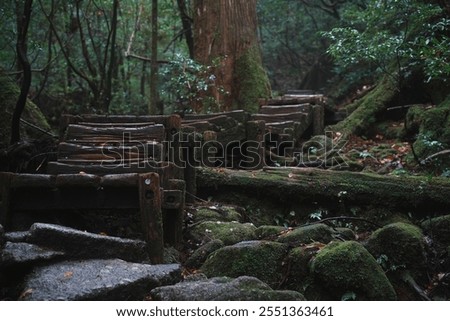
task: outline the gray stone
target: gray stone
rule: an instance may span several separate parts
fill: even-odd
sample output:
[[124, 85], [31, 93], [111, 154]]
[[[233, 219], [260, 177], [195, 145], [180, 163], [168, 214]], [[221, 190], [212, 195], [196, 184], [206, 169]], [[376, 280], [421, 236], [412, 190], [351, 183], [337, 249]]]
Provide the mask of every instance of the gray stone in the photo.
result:
[[52, 260], [63, 257], [64, 253], [43, 248], [36, 245], [25, 243], [17, 243], [7, 242], [3, 250], [0, 255], [0, 267], [5, 268], [5, 267], [18, 266], [30, 265]]
[[148, 254], [146, 250], [147, 247], [145, 241], [134, 240], [108, 236], [99, 235], [81, 231], [66, 227], [51, 224], [35, 223], [30, 227], [30, 234], [28, 238], [28, 242], [58, 250], [64, 251], [68, 257], [80, 259], [95, 259], [118, 258], [126, 261], [135, 262], [141, 262], [148, 261]]
[[275, 291], [266, 284], [254, 277], [243, 276], [235, 279], [224, 277], [219, 277], [205, 280], [184, 282], [171, 286], [166, 286], [157, 288], [151, 291], [151, 296], [153, 300], [170, 301], [300, 301], [304, 300], [303, 295], [298, 292], [292, 291]]
[[19, 242], [26, 243], [29, 235], [29, 231], [17, 231], [13, 232], [9, 232], [5, 233], [5, 237], [7, 241], [19, 243]]
[[6, 242], [6, 240], [3, 226], [1, 224], [0, 227], [0, 249], [2, 249]]
[[181, 280], [181, 270], [178, 264], [162, 265], [151, 265], [127, 262], [117, 259], [111, 260], [94, 260], [63, 262], [48, 266], [35, 268], [33, 272], [25, 279], [22, 298], [31, 301], [47, 301], [62, 300], [66, 301], [81, 300], [143, 300], [153, 288], [175, 284]]
[[214, 240], [205, 244], [199, 248], [186, 260], [185, 265], [188, 268], [199, 268], [206, 260], [209, 255], [219, 249], [223, 247], [224, 247], [224, 243], [220, 240]]

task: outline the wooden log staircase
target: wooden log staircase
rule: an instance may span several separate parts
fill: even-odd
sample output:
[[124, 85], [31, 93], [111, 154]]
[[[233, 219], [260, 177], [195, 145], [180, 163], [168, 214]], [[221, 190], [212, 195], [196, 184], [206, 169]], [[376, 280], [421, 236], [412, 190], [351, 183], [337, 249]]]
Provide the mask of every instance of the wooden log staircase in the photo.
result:
[[195, 167], [200, 166], [245, 169], [259, 169], [266, 166], [265, 158], [273, 142], [298, 144], [304, 137], [323, 133], [323, 96], [307, 92], [294, 92], [278, 98], [261, 100], [259, 113], [251, 115], [241, 110], [211, 114], [147, 116], [113, 115], [62, 115], [60, 127], [60, 139], [56, 161], [47, 163], [47, 174], [30, 174], [0, 173], [0, 224], [9, 229], [15, 212], [43, 210], [135, 209], [139, 211], [144, 238], [147, 242], [150, 256], [154, 263], [162, 262], [164, 244], [179, 245], [182, 239], [183, 209], [186, 201], [192, 201], [196, 191]]

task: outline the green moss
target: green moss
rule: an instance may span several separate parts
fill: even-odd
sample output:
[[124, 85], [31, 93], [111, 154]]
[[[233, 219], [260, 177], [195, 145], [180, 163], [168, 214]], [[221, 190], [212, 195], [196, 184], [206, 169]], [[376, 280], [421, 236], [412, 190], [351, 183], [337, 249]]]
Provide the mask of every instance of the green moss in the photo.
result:
[[210, 207], [202, 208], [198, 209], [194, 216], [194, 222], [209, 221], [224, 221], [222, 222], [241, 221], [241, 216], [234, 208], [225, 206], [219, 207]]
[[201, 244], [207, 242], [211, 240], [221, 240], [225, 245], [229, 245], [237, 243], [242, 241], [254, 239], [255, 237], [254, 232], [256, 228], [253, 224], [249, 223], [243, 224], [236, 222], [205, 221], [199, 224], [193, 226], [190, 230], [190, 235], [193, 240]]
[[289, 272], [287, 278], [286, 285], [287, 289], [298, 291], [304, 293], [310, 286], [312, 282], [312, 278], [309, 269], [309, 265], [311, 260], [317, 252], [318, 248], [314, 247], [309, 247], [304, 246], [300, 247], [297, 247], [291, 250], [288, 256]]
[[450, 215], [446, 215], [425, 220], [421, 225], [425, 232], [436, 241], [437, 241], [445, 245], [450, 245]]
[[315, 224], [307, 226], [300, 227], [293, 230], [280, 236], [277, 240], [277, 242], [287, 243], [306, 244], [316, 242], [327, 243], [331, 241], [333, 232], [330, 227], [324, 224]]
[[347, 107], [351, 113], [345, 120], [334, 126], [334, 130], [361, 135], [365, 133], [376, 121], [377, 114], [384, 110], [388, 105], [396, 96], [398, 92], [396, 87], [387, 76], [377, 85], [378, 86], [360, 100]]
[[[0, 145], [9, 145], [12, 114], [14, 110], [20, 91], [17, 85], [8, 77], [4, 76], [0, 76], [0, 111], [2, 115], [0, 118]], [[47, 131], [51, 130], [44, 116], [38, 107], [29, 100], [27, 100], [26, 106], [22, 116], [22, 118], [39, 127]], [[22, 139], [30, 137], [36, 136], [36, 131], [26, 126], [22, 126], [21, 131]], [[42, 134], [38, 133], [39, 137]]]
[[243, 276], [252, 276], [257, 278], [271, 286], [277, 286], [283, 277], [282, 270], [282, 263], [287, 251], [288, 246], [280, 243], [264, 241], [251, 241], [236, 244], [232, 246], [227, 246], [216, 251], [208, 257], [205, 263], [200, 270], [209, 277], [220, 276], [236, 277]]
[[382, 228], [375, 231], [368, 240], [367, 244], [367, 248], [372, 255], [377, 259], [383, 255], [387, 257], [387, 268], [390, 269], [395, 270], [399, 268], [405, 268], [417, 272], [424, 268], [426, 264], [424, 238], [421, 229], [414, 225], [400, 222], [387, 225]]
[[248, 49], [247, 52], [237, 59], [235, 70], [235, 81], [238, 92], [237, 105], [237, 109], [242, 109], [255, 114], [259, 109], [258, 99], [263, 98], [268, 98], [270, 95], [270, 88], [268, 76], [262, 66], [261, 60], [258, 47], [255, 46]]
[[314, 275], [315, 280], [328, 289], [329, 293], [334, 300], [340, 300], [345, 293], [351, 292], [355, 293], [357, 300], [395, 300], [396, 296], [395, 291], [381, 268], [373, 257], [362, 245], [354, 241], [346, 242], [334, 242], [329, 244], [320, 251], [312, 262], [311, 269]]
[[271, 238], [275, 237], [280, 233], [286, 230], [286, 228], [281, 226], [264, 225], [259, 227], [255, 230], [255, 235], [257, 239]]

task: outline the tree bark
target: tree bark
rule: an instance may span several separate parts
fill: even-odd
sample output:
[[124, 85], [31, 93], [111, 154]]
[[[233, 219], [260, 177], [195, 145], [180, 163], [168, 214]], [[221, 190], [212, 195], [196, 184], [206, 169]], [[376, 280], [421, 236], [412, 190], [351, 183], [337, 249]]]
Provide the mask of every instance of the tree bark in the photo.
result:
[[158, 55], [157, 56], [158, 44], [158, 0], [152, 0], [152, 33], [151, 31], [152, 36], [151, 43], [151, 64], [150, 87], [150, 97], [149, 114], [157, 114], [158, 96], [157, 86], [158, 78], [158, 63], [157, 59]]
[[16, 47], [19, 63], [23, 70], [23, 77], [21, 87], [20, 94], [15, 107], [12, 118], [10, 143], [13, 144], [20, 141], [20, 119], [26, 105], [27, 97], [31, 83], [31, 67], [27, 55], [27, 36], [29, 23], [31, 18], [32, 4], [33, 0], [26, 0], [24, 4], [22, 16], [18, 18], [18, 33]]
[[204, 190], [211, 196], [218, 195], [229, 192], [233, 192], [239, 195], [245, 194], [263, 199], [272, 199], [281, 204], [286, 204], [290, 202], [294, 204], [338, 204], [382, 207], [388, 209], [394, 209], [404, 212], [409, 212], [422, 216], [430, 215], [435, 211], [447, 211], [450, 206], [450, 181], [446, 178], [436, 177], [432, 178], [415, 176], [407, 177], [383, 176], [374, 174], [353, 172], [324, 170], [308, 168], [265, 168], [261, 171], [235, 171], [223, 169], [201, 168], [197, 170], [197, 187], [199, 191]]
[[183, 32], [185, 37], [189, 52], [190, 59], [194, 59], [194, 42], [192, 28], [192, 19], [193, 18], [189, 17], [187, 8], [185, 0], [177, 0], [178, 7], [183, 28]]
[[260, 51], [257, 34], [256, 0], [241, 1], [237, 0], [194, 0], [194, 56], [197, 61], [206, 65], [218, 65], [215, 69], [215, 89], [213, 93], [216, 99], [221, 101], [224, 110], [239, 109], [244, 109], [248, 111], [256, 111], [258, 107], [258, 98], [263, 98], [270, 95], [270, 88], [267, 76], [262, 66]]

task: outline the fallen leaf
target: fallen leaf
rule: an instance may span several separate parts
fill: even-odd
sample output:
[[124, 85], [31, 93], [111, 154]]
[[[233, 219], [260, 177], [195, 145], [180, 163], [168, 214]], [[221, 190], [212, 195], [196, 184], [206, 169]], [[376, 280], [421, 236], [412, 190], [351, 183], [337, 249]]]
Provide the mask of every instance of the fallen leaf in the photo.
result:
[[71, 278], [73, 276], [73, 272], [71, 271], [66, 272], [64, 274], [64, 278]]

